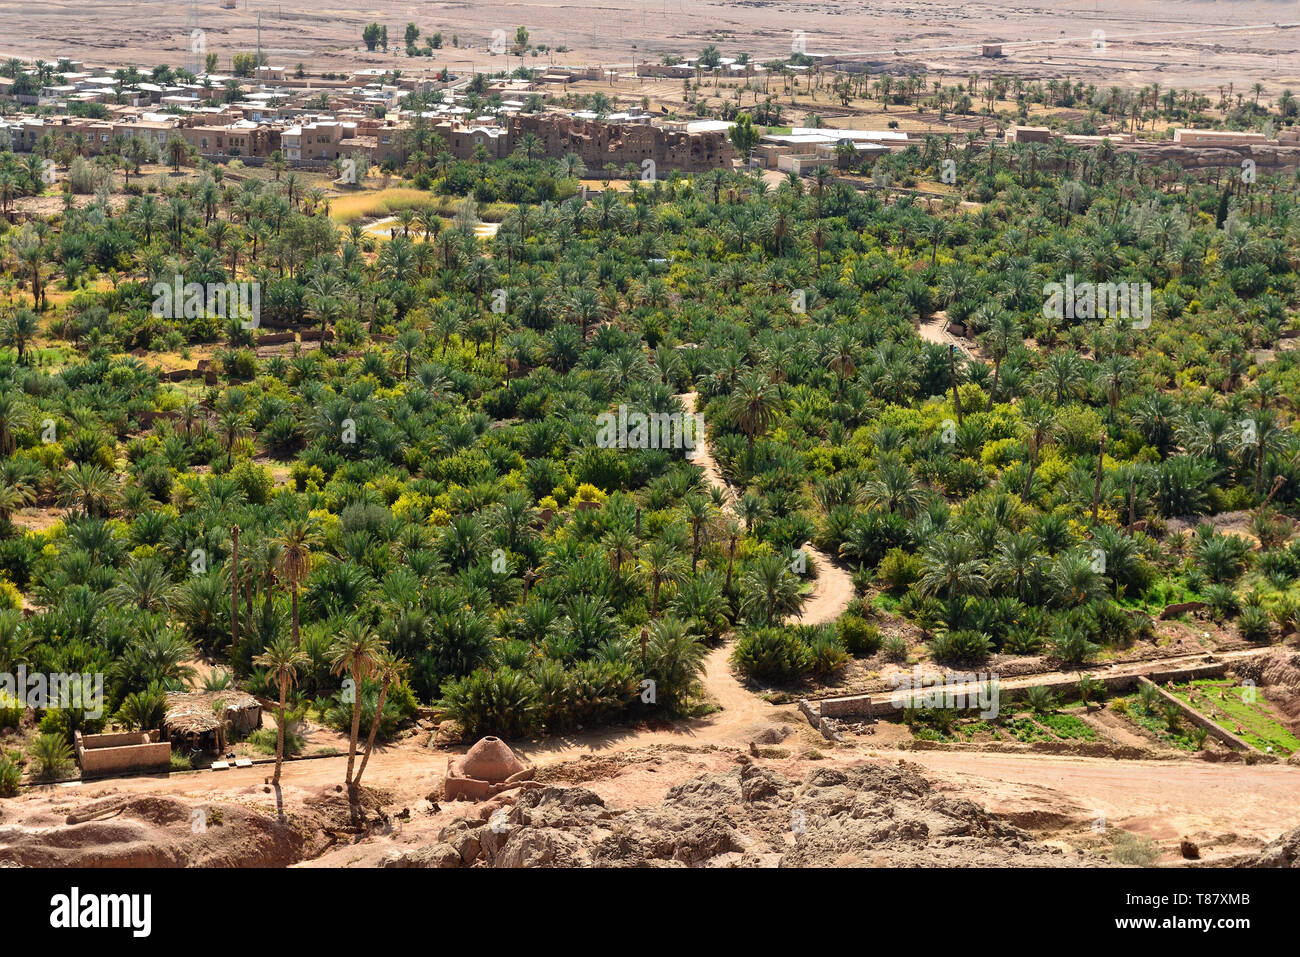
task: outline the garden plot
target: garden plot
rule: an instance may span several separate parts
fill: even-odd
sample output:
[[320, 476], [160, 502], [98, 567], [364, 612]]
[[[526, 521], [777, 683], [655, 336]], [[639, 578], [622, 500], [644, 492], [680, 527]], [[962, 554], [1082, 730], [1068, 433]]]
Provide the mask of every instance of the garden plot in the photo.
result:
[[1205, 679], [1169, 689], [1173, 695], [1226, 730], [1235, 734], [1260, 751], [1286, 757], [1300, 750], [1300, 739], [1283, 725], [1277, 709], [1268, 699], [1266, 690], [1223, 679]]

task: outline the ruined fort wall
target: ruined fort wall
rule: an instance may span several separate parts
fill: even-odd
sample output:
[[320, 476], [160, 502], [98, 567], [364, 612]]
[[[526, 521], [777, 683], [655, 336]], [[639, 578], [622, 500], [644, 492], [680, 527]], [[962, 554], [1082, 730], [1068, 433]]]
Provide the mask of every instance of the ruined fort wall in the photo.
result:
[[598, 170], [609, 162], [620, 168], [630, 163], [640, 167], [646, 159], [653, 161], [657, 171], [703, 172], [720, 167], [730, 167], [736, 154], [725, 133], [715, 131], [696, 133], [669, 131], [645, 124], [614, 124], [555, 115], [514, 115], [510, 120], [511, 147], [516, 147], [522, 135], [533, 134], [541, 140], [545, 154], [553, 158], [560, 158], [569, 153], [577, 153], [589, 169]]

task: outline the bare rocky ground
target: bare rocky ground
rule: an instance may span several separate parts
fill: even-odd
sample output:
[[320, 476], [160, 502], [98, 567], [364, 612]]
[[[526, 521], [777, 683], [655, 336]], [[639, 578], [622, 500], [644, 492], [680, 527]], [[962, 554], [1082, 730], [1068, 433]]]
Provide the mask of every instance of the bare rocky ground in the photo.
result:
[[672, 788], [660, 804], [627, 810], [613, 809], [594, 792], [582, 787], [548, 787], [522, 794], [513, 806], [499, 814], [484, 807], [488, 820], [461, 819], [439, 832], [437, 843], [386, 857], [383, 867], [575, 867], [972, 866], [1064, 866], [1096, 863], [1041, 843], [972, 802], [937, 794], [928, 780], [906, 765], [870, 764], [851, 769], [817, 768], [798, 781], [745, 759], [730, 772], [700, 776]]

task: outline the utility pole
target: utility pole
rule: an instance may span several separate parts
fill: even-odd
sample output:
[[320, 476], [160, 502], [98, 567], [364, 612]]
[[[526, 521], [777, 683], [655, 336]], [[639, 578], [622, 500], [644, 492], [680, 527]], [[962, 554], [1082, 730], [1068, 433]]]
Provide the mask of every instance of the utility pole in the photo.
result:
[[257, 41], [256, 64], [256, 69], [255, 76], [260, 91], [261, 83], [262, 57], [260, 35], [260, 26], [261, 12], [259, 9], [257, 19]]

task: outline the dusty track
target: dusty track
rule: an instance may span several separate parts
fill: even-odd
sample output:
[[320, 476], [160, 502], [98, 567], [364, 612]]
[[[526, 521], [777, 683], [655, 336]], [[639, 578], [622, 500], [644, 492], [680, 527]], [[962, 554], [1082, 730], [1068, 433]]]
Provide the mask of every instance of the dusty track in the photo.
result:
[[[1250, 841], [1266, 841], [1300, 824], [1300, 769], [1281, 765], [1216, 764], [1195, 760], [1171, 761], [1116, 761], [1112, 759], [942, 751], [918, 751], [907, 754], [907, 760], [921, 766], [928, 778], [1026, 826], [1056, 830], [1089, 830], [1100, 814], [1108, 827], [1133, 831], [1158, 841], [1174, 841], [1186, 834], [1201, 844], [1231, 835]], [[1057, 827], [1047, 823], [1051, 815], [1058, 815]]]
[[[840, 616], [855, 595], [851, 575], [828, 555], [808, 542], [804, 547], [817, 574], [800, 614], [793, 619], [796, 623], [810, 625], [832, 622]], [[702, 470], [707, 483], [722, 490], [729, 506], [733, 507], [737, 497], [734, 489], [723, 475], [713, 455], [706, 431], [697, 443], [691, 461]], [[686, 411], [691, 414], [697, 411], [698, 393], [691, 392], [678, 395]]]

